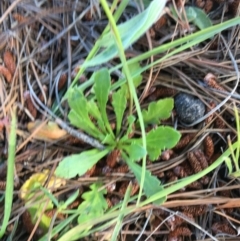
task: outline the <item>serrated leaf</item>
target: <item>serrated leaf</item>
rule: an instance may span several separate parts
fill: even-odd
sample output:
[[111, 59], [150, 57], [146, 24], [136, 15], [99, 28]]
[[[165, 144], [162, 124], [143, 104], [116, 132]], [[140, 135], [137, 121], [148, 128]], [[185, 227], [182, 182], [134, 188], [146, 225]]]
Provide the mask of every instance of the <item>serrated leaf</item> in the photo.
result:
[[[147, 152], [149, 156], [149, 159], [153, 161], [157, 159], [163, 150], [172, 148], [177, 144], [180, 139], [181, 135], [178, 131], [170, 127], [166, 126], [161, 126], [156, 129], [152, 129], [146, 136], [147, 148]], [[142, 143], [142, 139], [137, 139], [136, 142], [140, 144]]]
[[107, 69], [105, 68], [104, 68], [94, 73], [94, 90], [96, 97], [99, 109], [101, 113], [103, 121], [106, 127], [106, 128], [111, 135], [113, 135], [113, 133], [109, 123], [106, 110], [109, 93], [110, 93], [111, 81], [110, 75]]
[[146, 111], [145, 108], [142, 112], [144, 123], [145, 125], [152, 124], [159, 124], [161, 120], [169, 118], [171, 116], [171, 112], [174, 106], [174, 103], [173, 98], [166, 98], [156, 102], [152, 102], [148, 105], [148, 109]]
[[106, 189], [99, 190], [102, 186], [102, 184], [97, 184], [95, 183], [90, 186], [91, 190], [86, 192], [81, 197], [85, 200], [79, 205], [78, 209], [81, 213], [81, 214], [78, 219], [78, 223], [80, 224], [85, 222], [88, 220], [102, 216], [108, 207], [107, 202], [104, 196], [107, 192]]
[[116, 92], [113, 93], [112, 98], [112, 104], [116, 117], [116, 136], [118, 136], [120, 132], [122, 124], [123, 115], [127, 105], [126, 92], [124, 89], [121, 89]]
[[94, 163], [95, 164], [110, 151], [107, 149], [101, 151], [96, 149], [91, 149], [93, 150], [85, 151], [79, 154], [75, 154], [64, 158], [59, 164], [55, 171], [56, 176], [68, 179], [75, 177], [77, 175], [81, 176], [82, 175], [86, 173], [86, 171], [93, 167]]
[[127, 152], [128, 156], [131, 161], [137, 161], [141, 159], [142, 159], [142, 157], [146, 155], [146, 150], [140, 145], [136, 143], [133, 143], [129, 145], [123, 145], [122, 148], [123, 149]]
[[68, 117], [72, 125], [76, 126], [90, 135], [98, 139], [103, 140], [104, 136], [100, 131], [92, 122], [88, 114], [88, 106], [87, 101], [85, 97], [81, 91], [77, 88], [73, 88], [69, 93], [68, 98], [69, 105], [71, 109], [70, 113], [69, 113]]
[[[146, 171], [143, 189], [146, 196], [149, 197], [150, 197], [155, 194], [164, 190], [164, 189], [161, 185], [160, 181], [157, 178], [157, 177], [151, 175], [151, 174], [147, 169]], [[126, 160], [127, 164], [131, 170], [134, 174], [139, 184], [140, 184], [142, 171], [140, 166], [134, 162], [130, 161], [131, 160]], [[166, 197], [164, 197], [154, 202], [154, 204], [159, 205], [166, 201]]]

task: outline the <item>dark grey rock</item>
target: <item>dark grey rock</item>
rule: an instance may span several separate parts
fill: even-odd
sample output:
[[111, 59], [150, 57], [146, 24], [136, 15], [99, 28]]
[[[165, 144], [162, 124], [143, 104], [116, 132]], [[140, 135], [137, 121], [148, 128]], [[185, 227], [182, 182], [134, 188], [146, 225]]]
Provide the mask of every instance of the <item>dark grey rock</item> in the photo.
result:
[[179, 93], [175, 98], [175, 109], [180, 121], [183, 123], [187, 124], [191, 124], [196, 121], [200, 118], [205, 114], [205, 106], [201, 100], [194, 96], [184, 93]]

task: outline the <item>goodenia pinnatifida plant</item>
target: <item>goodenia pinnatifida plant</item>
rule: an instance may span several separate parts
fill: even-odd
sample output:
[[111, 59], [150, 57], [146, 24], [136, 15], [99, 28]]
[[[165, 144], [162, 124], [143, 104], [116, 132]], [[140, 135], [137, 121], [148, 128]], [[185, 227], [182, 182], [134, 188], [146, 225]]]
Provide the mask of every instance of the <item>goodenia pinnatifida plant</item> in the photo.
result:
[[[56, 170], [55, 175], [66, 178], [71, 178], [82, 175], [94, 165], [102, 158], [114, 150], [120, 150], [123, 159], [128, 165], [135, 175], [139, 183], [141, 178], [141, 168], [136, 162], [140, 160], [146, 153], [152, 161], [156, 160], [163, 150], [174, 147], [180, 138], [180, 133], [170, 126], [161, 126], [161, 120], [170, 117], [173, 106], [173, 98], [168, 98], [150, 103], [147, 109], [142, 111], [145, 126], [150, 124], [158, 126], [148, 132], [146, 136], [147, 147], [146, 151], [142, 146], [142, 142], [141, 137], [128, 138], [133, 131], [133, 125], [138, 126], [138, 120], [136, 116], [132, 115], [127, 116], [126, 120], [127, 124], [127, 128], [125, 131], [121, 129], [127, 110], [127, 87], [124, 85], [112, 94], [112, 101], [110, 101], [116, 118], [116, 129], [113, 131], [109, 122], [107, 112], [107, 105], [109, 97], [111, 85], [110, 73], [104, 68], [94, 73], [94, 84], [93, 89], [96, 98], [88, 99], [84, 96], [83, 92], [77, 87], [73, 88], [69, 93], [68, 99], [70, 110], [68, 117], [72, 125], [82, 130], [100, 141], [106, 147], [103, 150], [93, 149], [85, 151], [79, 154], [70, 155], [62, 160]], [[145, 194], [149, 196], [158, 191], [162, 188], [158, 179], [151, 175], [149, 171], [146, 171], [146, 175], [143, 187]]]

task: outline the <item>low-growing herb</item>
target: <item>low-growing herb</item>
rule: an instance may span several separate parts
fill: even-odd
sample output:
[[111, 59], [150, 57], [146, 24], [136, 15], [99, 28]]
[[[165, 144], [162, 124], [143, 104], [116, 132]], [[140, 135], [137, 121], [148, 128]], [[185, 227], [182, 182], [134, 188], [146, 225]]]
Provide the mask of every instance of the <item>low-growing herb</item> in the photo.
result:
[[[87, 99], [82, 91], [77, 87], [70, 90], [68, 94], [68, 101], [71, 109], [68, 116], [71, 124], [99, 140], [106, 147], [103, 150], [93, 149], [85, 151], [79, 154], [70, 155], [62, 160], [56, 170], [55, 175], [65, 178], [71, 178], [82, 175], [90, 169], [101, 159], [113, 150], [119, 150], [123, 160], [127, 163], [140, 183], [141, 177], [141, 167], [135, 162], [140, 160], [147, 154], [150, 160], [154, 161], [157, 160], [163, 150], [174, 147], [180, 139], [180, 133], [173, 128], [168, 126], [164, 126], [160, 125], [162, 119], [169, 118], [173, 107], [173, 99], [169, 98], [155, 102], [150, 103], [147, 109], [142, 110], [145, 127], [153, 124], [157, 126], [147, 133], [146, 137], [147, 143], [147, 150], [143, 149], [141, 137], [135, 137], [134, 133], [134, 126], [138, 126], [138, 122], [137, 117], [133, 115], [129, 115], [125, 118], [128, 106], [127, 89], [124, 85], [113, 93], [110, 101], [109, 100], [111, 86], [110, 75], [107, 69], [104, 68], [94, 73], [94, 85], [93, 87], [95, 98]], [[157, 178], [153, 176], [147, 171], [143, 187], [144, 191], [147, 196], [151, 195], [155, 192], [162, 190], [160, 182]], [[113, 131], [108, 118], [107, 105], [111, 101], [112, 108], [116, 118], [116, 127]], [[164, 199], [160, 199], [157, 203], [162, 203]], [[151, 186], [154, 182], [154, 188]], [[121, 128], [125, 125], [125, 129]], [[132, 139], [129, 135], [133, 135]]]

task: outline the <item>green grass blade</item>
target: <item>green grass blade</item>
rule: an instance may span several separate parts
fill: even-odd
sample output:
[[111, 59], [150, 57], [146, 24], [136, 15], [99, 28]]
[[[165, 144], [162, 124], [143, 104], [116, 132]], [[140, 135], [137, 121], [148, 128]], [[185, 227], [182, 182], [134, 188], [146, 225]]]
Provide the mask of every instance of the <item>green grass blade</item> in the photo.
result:
[[[238, 17], [227, 21], [210, 27], [199, 31], [195, 33], [188, 35], [187, 36], [176, 40], [166, 44], [162, 45], [151, 50], [127, 61], [128, 64], [137, 63], [135, 62], [140, 62], [147, 59], [152, 56], [165, 52], [167, 52], [170, 50], [175, 48], [175, 53], [173, 50], [170, 54], [172, 55], [167, 55], [160, 60], [148, 65], [144, 68], [143, 68], [141, 72], [136, 72], [134, 76], [136, 76], [140, 74], [154, 65], [161, 62], [165, 59], [183, 50], [191, 47], [202, 42], [203, 41], [212, 37], [216, 34], [217, 34], [226, 29], [236, 25], [240, 23], [240, 17]], [[110, 69], [110, 72], [114, 71], [118, 69], [122, 68], [122, 64], [120, 64]], [[179, 49], [179, 45], [181, 47], [185, 43], [184, 48]]]
[[238, 165], [239, 160], [240, 144], [240, 129], [239, 116], [237, 108], [234, 102], [234, 111], [236, 120], [237, 132], [237, 143], [238, 143], [235, 157], [235, 164], [236, 172], [240, 171], [239, 170], [239, 163]]
[[5, 193], [4, 212], [4, 216], [0, 231], [0, 238], [2, 238], [6, 230], [11, 213], [13, 197], [14, 183], [14, 165], [15, 159], [16, 139], [17, 118], [16, 115], [16, 109], [14, 106], [14, 109], [11, 115], [12, 119], [11, 122], [11, 126], [9, 138], [8, 154], [8, 158], [7, 163], [8, 163], [7, 168], [7, 172], [6, 189]]
[[[117, 240], [118, 235], [121, 229], [124, 216], [125, 215], [121, 212], [120, 212], [118, 217], [117, 219], [117, 223], [114, 229], [113, 233], [111, 237], [111, 241], [113, 241]], [[129, 201], [132, 188], [132, 184], [130, 183], [125, 193], [124, 198], [121, 209], [122, 212], [127, 206]]]

